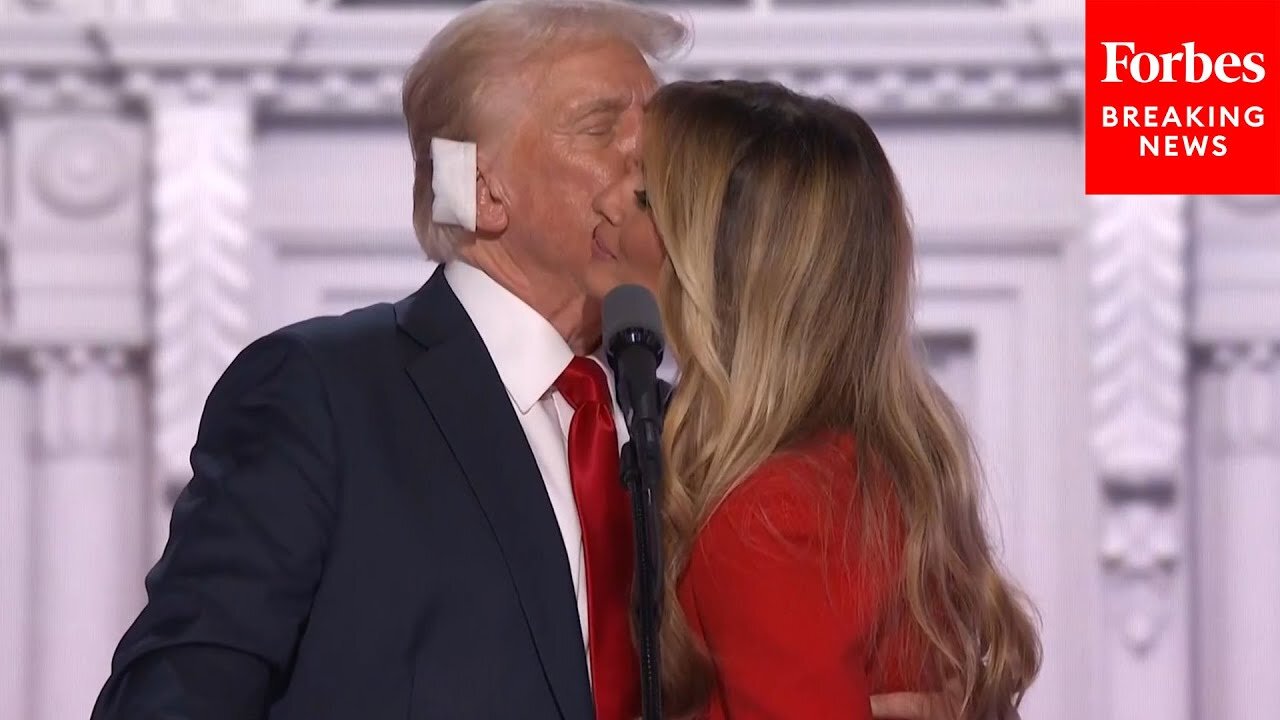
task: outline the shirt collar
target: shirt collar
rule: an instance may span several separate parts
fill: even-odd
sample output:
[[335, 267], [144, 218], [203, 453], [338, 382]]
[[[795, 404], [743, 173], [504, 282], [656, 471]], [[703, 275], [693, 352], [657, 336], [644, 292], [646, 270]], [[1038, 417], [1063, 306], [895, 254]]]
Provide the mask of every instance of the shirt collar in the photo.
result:
[[489, 353], [507, 391], [521, 413], [527, 413], [550, 389], [575, 355], [559, 333], [544, 317], [507, 289], [480, 270], [462, 261], [451, 261], [444, 266], [445, 277], [476, 328]]

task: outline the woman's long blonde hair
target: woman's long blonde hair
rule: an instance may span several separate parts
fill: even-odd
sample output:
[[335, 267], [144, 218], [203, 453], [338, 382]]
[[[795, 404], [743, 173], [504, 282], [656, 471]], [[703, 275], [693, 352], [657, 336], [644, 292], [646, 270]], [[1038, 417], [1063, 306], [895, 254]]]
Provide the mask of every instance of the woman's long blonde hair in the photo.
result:
[[[922, 365], [912, 330], [913, 243], [903, 200], [895, 175], [873, 131], [858, 114], [830, 102], [800, 96], [774, 84], [722, 81], [667, 84], [647, 106], [643, 159], [647, 199], [669, 255], [659, 294], [664, 323], [682, 372], [665, 424], [667, 594], [663, 628], [663, 678], [668, 715], [684, 718], [704, 707], [713, 686], [710, 660], [687, 626], [675, 593], [697, 532], [724, 497], [768, 456], [826, 430], [848, 431], [857, 444], [861, 538], [863, 552], [884, 552], [891, 535], [900, 543], [899, 586], [908, 618], [928, 642], [926, 676], [956, 688], [954, 713], [961, 718], [987, 717], [1017, 704], [1039, 668], [1041, 646], [1020, 595], [1000, 571], [979, 514], [979, 472], [962, 418]], [[894, 532], [882, 511], [886, 494], [900, 507], [900, 529]]]

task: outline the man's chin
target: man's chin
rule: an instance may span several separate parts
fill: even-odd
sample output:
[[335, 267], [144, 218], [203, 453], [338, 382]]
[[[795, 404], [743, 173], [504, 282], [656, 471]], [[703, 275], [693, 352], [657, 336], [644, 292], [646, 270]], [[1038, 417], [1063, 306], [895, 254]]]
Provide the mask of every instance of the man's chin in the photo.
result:
[[582, 288], [589, 302], [595, 302], [597, 312], [603, 298], [613, 289], [622, 283], [617, 278], [611, 267], [606, 262], [593, 260], [586, 270], [583, 277]]
[[578, 354], [587, 355], [595, 353], [601, 346], [602, 321], [601, 312], [601, 301], [588, 292], [584, 300], [582, 311], [582, 320], [574, 337], [570, 339], [570, 344]]

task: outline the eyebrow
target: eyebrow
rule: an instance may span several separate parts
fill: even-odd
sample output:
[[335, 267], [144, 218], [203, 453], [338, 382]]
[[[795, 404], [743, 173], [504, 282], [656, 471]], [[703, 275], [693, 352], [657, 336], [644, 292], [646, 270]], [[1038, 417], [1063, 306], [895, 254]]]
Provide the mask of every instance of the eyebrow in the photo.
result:
[[573, 108], [572, 117], [576, 120], [584, 119], [597, 114], [621, 114], [629, 105], [628, 99], [618, 96], [591, 99], [582, 105]]

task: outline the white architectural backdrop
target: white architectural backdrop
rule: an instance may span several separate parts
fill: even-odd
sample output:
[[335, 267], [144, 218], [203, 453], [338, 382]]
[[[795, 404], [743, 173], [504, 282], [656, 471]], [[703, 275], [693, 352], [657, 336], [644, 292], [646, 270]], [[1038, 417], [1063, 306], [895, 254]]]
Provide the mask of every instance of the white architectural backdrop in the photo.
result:
[[[1041, 611], [1047, 662], [1022, 714], [1029, 720], [1275, 720], [1280, 714], [1280, 313], [1280, 198], [1085, 197], [1082, 176], [1083, 0], [725, 2], [683, 9], [697, 29], [693, 52], [660, 70], [665, 77], [765, 77], [846, 102], [870, 116], [902, 177], [921, 245], [919, 320], [936, 373], [973, 422], [990, 476], [990, 513], [1006, 561]], [[189, 474], [187, 456], [205, 394], [234, 354], [252, 338], [293, 320], [403, 296], [428, 276], [410, 230], [410, 160], [398, 108], [400, 80], [408, 61], [456, 10], [426, 3], [277, 0], [0, 0], [0, 720], [87, 718], [117, 640], [142, 603], [141, 578], [164, 543], [169, 502]]]

